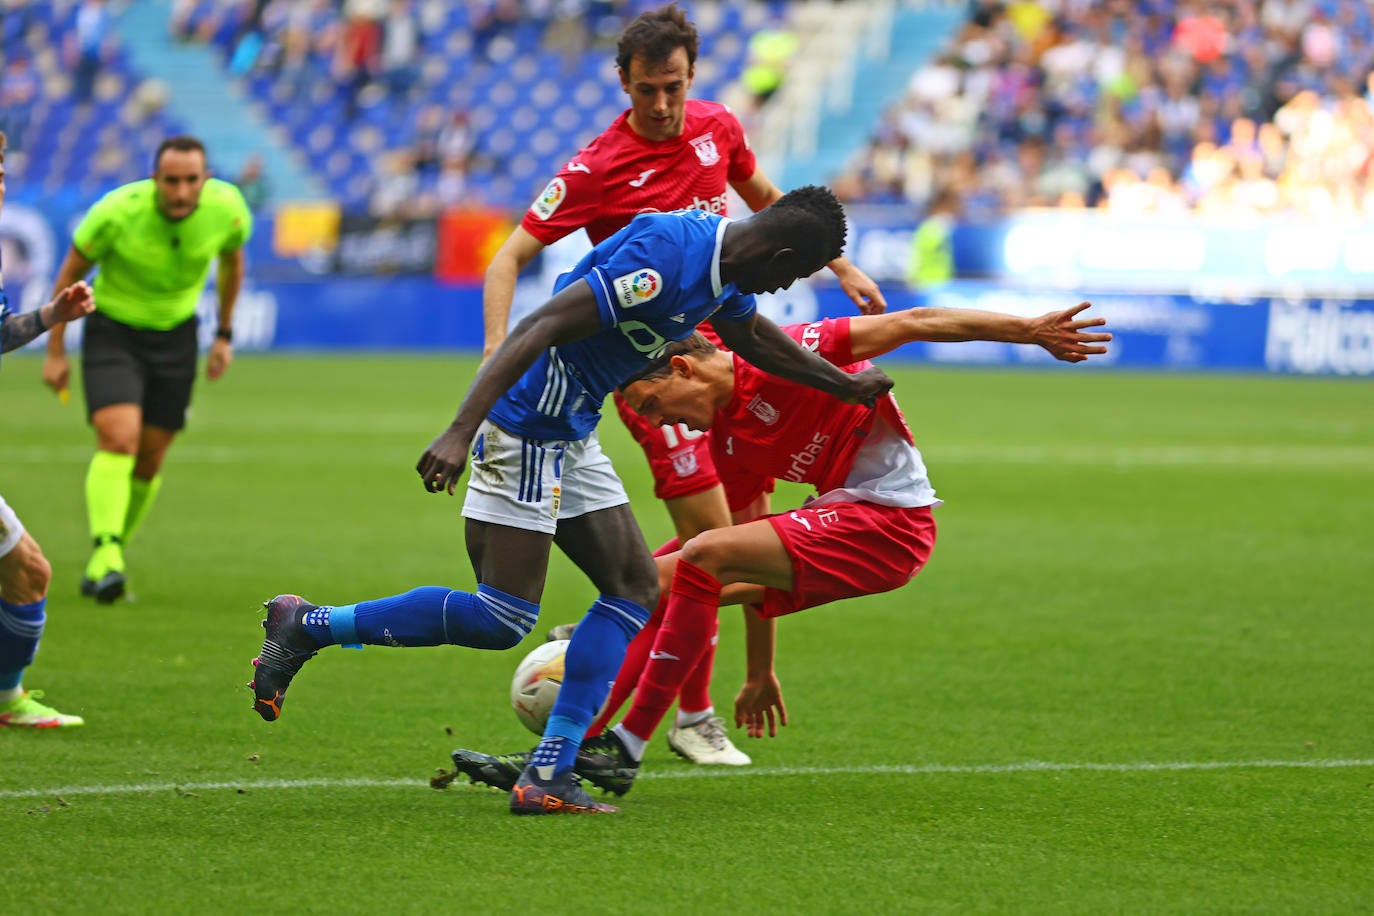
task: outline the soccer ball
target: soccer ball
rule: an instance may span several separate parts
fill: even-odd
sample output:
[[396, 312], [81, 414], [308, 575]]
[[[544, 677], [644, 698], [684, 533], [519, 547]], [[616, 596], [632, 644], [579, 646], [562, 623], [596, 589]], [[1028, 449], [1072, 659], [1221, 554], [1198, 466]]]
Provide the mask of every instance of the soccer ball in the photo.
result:
[[530, 652], [517, 667], [511, 685], [511, 703], [518, 719], [534, 734], [542, 735], [563, 680], [565, 655], [569, 640], [556, 640], [543, 643]]

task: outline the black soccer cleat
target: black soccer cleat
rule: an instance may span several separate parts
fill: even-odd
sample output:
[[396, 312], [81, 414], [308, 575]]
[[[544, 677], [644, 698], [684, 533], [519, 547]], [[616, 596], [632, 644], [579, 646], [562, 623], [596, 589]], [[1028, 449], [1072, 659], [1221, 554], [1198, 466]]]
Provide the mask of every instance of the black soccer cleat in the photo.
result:
[[279, 718], [285, 693], [292, 679], [306, 661], [315, 656], [320, 646], [306, 631], [302, 622], [305, 615], [316, 608], [297, 595], [283, 594], [263, 603], [268, 613], [262, 625], [267, 631], [259, 656], [251, 661], [256, 668], [255, 679], [248, 684], [255, 692], [254, 708], [263, 719], [270, 722]]
[[512, 790], [532, 758], [532, 752], [524, 752], [502, 755], [490, 755], [461, 748], [452, 752], [451, 756], [456, 770], [468, 776], [472, 784], [483, 784], [508, 792]]
[[595, 737], [584, 740], [579, 750], [575, 765], [575, 773], [586, 781], [619, 797], [629, 792], [637, 775], [640, 763], [633, 758], [618, 736], [613, 731], [607, 731]]
[[520, 775], [511, 792], [510, 810], [513, 814], [524, 815], [563, 814], [606, 814], [619, 812], [618, 807], [593, 800], [581, 786], [580, 781], [572, 772], [548, 781], [538, 779], [532, 768], [528, 768]]
[[116, 570], [109, 570], [98, 581], [83, 576], [80, 583], [80, 592], [83, 597], [94, 597], [98, 604], [112, 604], [125, 594], [127, 579], [125, 574]]

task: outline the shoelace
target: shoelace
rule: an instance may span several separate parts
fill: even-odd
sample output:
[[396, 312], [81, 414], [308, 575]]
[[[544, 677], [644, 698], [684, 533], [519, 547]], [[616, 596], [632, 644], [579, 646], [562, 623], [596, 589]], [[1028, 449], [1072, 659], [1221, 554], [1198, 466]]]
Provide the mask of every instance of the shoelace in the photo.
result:
[[724, 726], [724, 721], [722, 717], [712, 717], [697, 723], [694, 727], [711, 745], [716, 750], [724, 750], [727, 737]]

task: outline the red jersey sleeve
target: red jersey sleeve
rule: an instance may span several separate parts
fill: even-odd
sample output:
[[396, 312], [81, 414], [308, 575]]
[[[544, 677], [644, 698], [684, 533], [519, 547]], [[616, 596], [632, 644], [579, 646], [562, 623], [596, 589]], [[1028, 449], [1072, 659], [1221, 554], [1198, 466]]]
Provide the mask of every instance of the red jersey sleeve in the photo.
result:
[[585, 157], [585, 150], [566, 164], [532, 203], [521, 221], [520, 226], [546, 246], [584, 227], [596, 217], [601, 207], [605, 179]]
[[732, 183], [746, 181], [752, 177], [757, 168], [756, 158], [751, 148], [743, 126], [728, 107], [723, 110], [721, 117], [726, 123], [726, 128], [729, 138], [730, 157], [728, 171], [728, 181]]
[[837, 366], [846, 367], [855, 363], [852, 352], [849, 316], [839, 318], [827, 318], [820, 321], [804, 324], [786, 325], [782, 329], [805, 349], [812, 351], [827, 361]]

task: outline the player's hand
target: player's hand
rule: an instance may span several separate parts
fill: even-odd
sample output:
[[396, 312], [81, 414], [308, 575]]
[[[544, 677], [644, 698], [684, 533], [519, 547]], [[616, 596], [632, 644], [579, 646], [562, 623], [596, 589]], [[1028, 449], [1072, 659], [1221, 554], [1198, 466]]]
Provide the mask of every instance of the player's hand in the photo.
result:
[[227, 370], [233, 359], [232, 343], [217, 336], [213, 341], [207, 361], [207, 379], [214, 381], [221, 377]]
[[78, 281], [60, 292], [53, 300], [54, 310], [54, 321], [59, 322], [70, 322], [84, 317], [95, 310], [95, 302], [91, 288], [85, 281]]
[[864, 315], [883, 314], [886, 310], [887, 304], [883, 295], [877, 284], [862, 271], [855, 266], [838, 278], [841, 288], [854, 304], [860, 313]]
[[50, 353], [45, 356], [42, 368], [42, 378], [44, 383], [57, 393], [68, 390], [70, 378], [70, 361], [65, 355], [54, 355]]
[[776, 737], [778, 724], [787, 725], [787, 715], [779, 682], [775, 674], [770, 673], [766, 678], [746, 680], [735, 700], [735, 726], [746, 728], [749, 738], [763, 737], [765, 721], [769, 737]]
[[1078, 362], [1086, 360], [1089, 356], [1105, 354], [1108, 348], [1097, 344], [1104, 344], [1112, 339], [1111, 333], [1089, 332], [1084, 329], [1104, 326], [1107, 319], [1099, 317], [1079, 319], [1078, 315], [1092, 305], [1085, 300], [1072, 308], [1047, 313], [1031, 320], [1032, 328], [1031, 341], [1041, 346], [1061, 361]]
[[446, 490], [452, 496], [466, 466], [471, 436], [449, 425], [428, 447], [417, 464], [416, 469], [422, 479], [425, 488], [428, 492], [435, 493]]
[[877, 398], [886, 393], [895, 385], [894, 381], [878, 367], [871, 367], [849, 376], [848, 390], [840, 396], [841, 400], [851, 404], [863, 404], [872, 407]]

